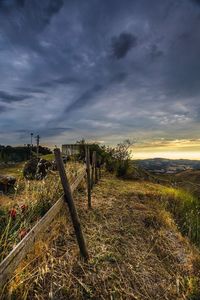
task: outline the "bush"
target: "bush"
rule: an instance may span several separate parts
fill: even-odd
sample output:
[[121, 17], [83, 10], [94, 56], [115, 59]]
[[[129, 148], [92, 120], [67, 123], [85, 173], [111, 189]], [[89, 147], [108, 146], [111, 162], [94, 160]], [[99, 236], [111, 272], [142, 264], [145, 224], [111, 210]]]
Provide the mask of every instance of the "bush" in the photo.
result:
[[109, 173], [114, 173], [116, 170], [117, 166], [116, 165], [116, 161], [111, 158], [107, 158], [109, 159], [106, 159], [105, 164], [106, 171], [111, 172]]
[[124, 178], [128, 178], [128, 176], [130, 169], [130, 164], [129, 160], [125, 160], [127, 161], [123, 161], [119, 162], [116, 172], [116, 176], [119, 177]]

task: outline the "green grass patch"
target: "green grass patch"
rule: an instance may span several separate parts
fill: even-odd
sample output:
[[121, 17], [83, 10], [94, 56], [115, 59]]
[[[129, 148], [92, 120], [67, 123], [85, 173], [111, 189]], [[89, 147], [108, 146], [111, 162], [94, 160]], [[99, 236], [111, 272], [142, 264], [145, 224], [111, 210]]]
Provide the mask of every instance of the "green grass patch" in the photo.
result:
[[194, 196], [190, 193], [182, 189], [177, 189], [169, 187], [159, 186], [158, 191], [161, 195], [162, 201], [167, 209], [173, 214], [181, 232], [185, 235], [189, 237], [191, 241], [200, 247], [200, 200]]
[[51, 154], [42, 155], [40, 158], [44, 159], [48, 161], [52, 161], [55, 160], [55, 157], [53, 153]]
[[24, 162], [19, 162], [21, 163], [17, 163], [12, 165], [1, 166], [0, 169], [0, 175], [8, 175], [13, 176], [19, 178], [21, 175], [22, 177], [22, 172], [24, 164]]

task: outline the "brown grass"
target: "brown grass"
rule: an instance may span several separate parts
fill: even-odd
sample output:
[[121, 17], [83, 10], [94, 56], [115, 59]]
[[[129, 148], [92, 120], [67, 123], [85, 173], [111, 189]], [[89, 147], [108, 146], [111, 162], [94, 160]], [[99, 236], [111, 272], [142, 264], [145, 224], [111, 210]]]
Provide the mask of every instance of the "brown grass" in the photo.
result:
[[[0, 225], [0, 263], [16, 245], [21, 240], [23, 232], [27, 233], [35, 224], [49, 209], [60, 197], [63, 193], [61, 186], [59, 177], [57, 172], [51, 171], [46, 178], [40, 181], [36, 180], [27, 180], [21, 177], [17, 181], [15, 187], [15, 192], [8, 195], [0, 195], [0, 216], [1, 220]], [[78, 163], [69, 163], [67, 167], [67, 172], [69, 180], [72, 183], [76, 179], [78, 170], [83, 166]], [[12, 218], [10, 215], [10, 210], [12, 210], [16, 210], [16, 217]], [[21, 207], [25, 205], [25, 211], [22, 211]]]
[[169, 213], [163, 210], [152, 194], [152, 184], [144, 183], [122, 181], [109, 177], [102, 180], [100, 184], [95, 187], [92, 199], [93, 209], [88, 211], [84, 192], [77, 193], [75, 197], [79, 213], [87, 241], [90, 257], [88, 263], [83, 262], [79, 256], [73, 229], [66, 211], [52, 226], [49, 230], [51, 234], [45, 235], [45, 240], [36, 245], [35, 250], [19, 267], [14, 277], [2, 292], [2, 299], [107, 299], [150, 299], [154, 300], [193, 299], [198, 299], [198, 278], [200, 265], [197, 251], [190, 246], [188, 241], [181, 236]]

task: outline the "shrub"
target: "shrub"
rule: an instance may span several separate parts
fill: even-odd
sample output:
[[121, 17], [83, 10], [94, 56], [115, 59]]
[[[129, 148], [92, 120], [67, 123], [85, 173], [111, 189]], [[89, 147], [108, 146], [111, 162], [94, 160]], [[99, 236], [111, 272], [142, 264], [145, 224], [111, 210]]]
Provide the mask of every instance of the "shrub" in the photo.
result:
[[116, 172], [117, 177], [125, 178], [129, 178], [128, 177], [130, 170], [130, 166], [131, 168], [129, 160], [124, 160], [126, 161], [122, 161], [118, 163], [118, 166]]

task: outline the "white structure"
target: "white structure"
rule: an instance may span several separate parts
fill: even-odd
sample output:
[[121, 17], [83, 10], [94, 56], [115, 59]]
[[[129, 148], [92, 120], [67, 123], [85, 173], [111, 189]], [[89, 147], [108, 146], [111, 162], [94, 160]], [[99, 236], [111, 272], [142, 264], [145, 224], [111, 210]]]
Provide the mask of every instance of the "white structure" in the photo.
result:
[[80, 145], [76, 144], [66, 144], [62, 145], [62, 154], [68, 156], [76, 155], [80, 153]]

